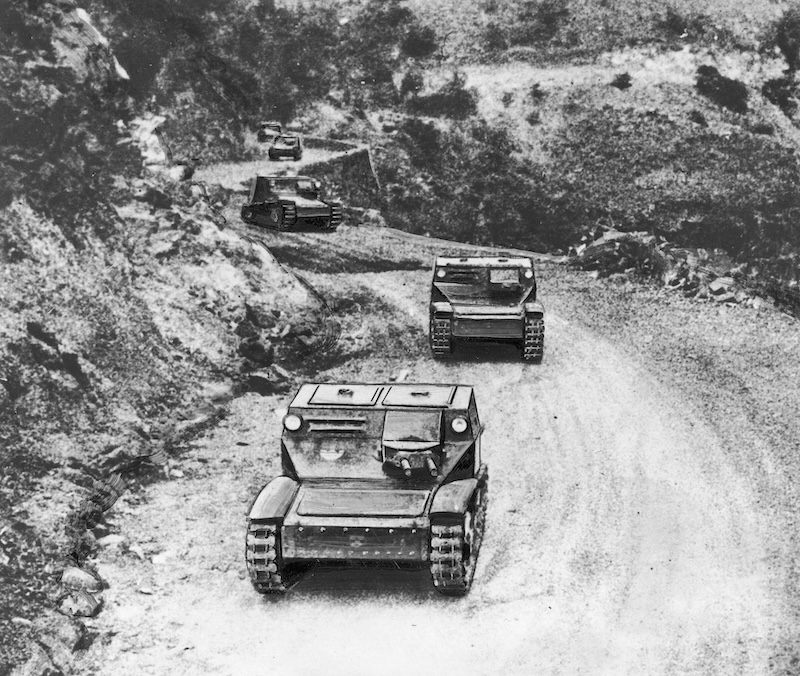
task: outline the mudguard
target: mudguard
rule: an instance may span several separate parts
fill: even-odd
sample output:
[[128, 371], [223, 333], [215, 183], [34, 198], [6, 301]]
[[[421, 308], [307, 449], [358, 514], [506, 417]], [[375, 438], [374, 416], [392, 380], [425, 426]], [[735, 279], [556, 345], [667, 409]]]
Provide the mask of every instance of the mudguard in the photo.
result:
[[431, 302], [431, 310], [434, 314], [439, 315], [448, 314], [452, 314], [453, 312], [452, 304], [448, 302]]
[[477, 478], [469, 478], [455, 481], [441, 486], [435, 494], [431, 508], [431, 515], [444, 513], [453, 514], [465, 514], [471, 498], [478, 484]]
[[280, 519], [284, 517], [289, 509], [299, 488], [299, 484], [288, 476], [280, 476], [275, 478], [262, 489], [250, 509], [248, 519]]
[[541, 317], [544, 315], [544, 307], [542, 303], [538, 301], [534, 301], [530, 302], [526, 302], [523, 307], [525, 314], [530, 314]]

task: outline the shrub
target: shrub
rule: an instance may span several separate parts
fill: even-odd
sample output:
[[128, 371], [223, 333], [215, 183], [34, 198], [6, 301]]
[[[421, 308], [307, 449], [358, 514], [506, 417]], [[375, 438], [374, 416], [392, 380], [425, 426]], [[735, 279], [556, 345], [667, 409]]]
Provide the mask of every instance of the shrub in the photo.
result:
[[464, 119], [477, 113], [477, 96], [473, 90], [465, 88], [465, 77], [456, 71], [451, 80], [435, 93], [425, 96], [417, 96], [409, 100], [407, 105], [410, 111], [420, 114], [435, 116], [444, 116], [456, 119]]
[[429, 168], [438, 164], [441, 151], [440, 132], [431, 124], [411, 117], [402, 124], [401, 130], [409, 141], [406, 145], [411, 161], [420, 167]]
[[800, 65], [800, 7], [795, 6], [788, 9], [777, 22], [775, 26], [775, 42], [786, 60], [788, 68], [792, 72], [796, 71]]
[[693, 109], [689, 114], [689, 118], [693, 123], [697, 124], [702, 127], [708, 127], [708, 123], [706, 118], [704, 114], [699, 110]]
[[787, 117], [793, 118], [798, 108], [798, 93], [792, 77], [781, 77], [767, 81], [762, 87], [762, 93], [765, 98], [772, 103], [778, 106]]
[[744, 84], [736, 80], [728, 78], [720, 74], [714, 66], [704, 65], [698, 67], [697, 74], [696, 87], [699, 93], [707, 97], [719, 105], [737, 113], [744, 114], [748, 109], [747, 103], [748, 93]]
[[543, 100], [546, 96], [546, 92], [542, 89], [539, 83], [535, 83], [531, 85], [529, 92], [531, 98], [534, 102]]
[[511, 35], [511, 42], [516, 45], [531, 46], [552, 40], [570, 16], [568, 0], [527, 0], [520, 5]]
[[631, 83], [631, 77], [627, 72], [616, 75], [614, 79], [609, 85], [621, 90], [624, 90], [632, 86]]
[[483, 30], [482, 40], [484, 48], [490, 52], [498, 52], [507, 49], [509, 45], [506, 29], [500, 23], [494, 22], [490, 22]]
[[412, 24], [401, 45], [402, 52], [411, 57], [422, 58], [429, 56], [435, 51], [438, 45], [435, 31], [428, 26], [420, 26]]

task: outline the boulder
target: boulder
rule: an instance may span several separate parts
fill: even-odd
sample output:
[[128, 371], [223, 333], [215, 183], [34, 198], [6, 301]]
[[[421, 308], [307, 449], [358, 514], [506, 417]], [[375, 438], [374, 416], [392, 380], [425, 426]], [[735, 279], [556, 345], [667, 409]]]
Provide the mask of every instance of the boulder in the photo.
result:
[[730, 292], [735, 283], [733, 279], [729, 277], [719, 277], [709, 282], [708, 288], [710, 293], [715, 296], [731, 293]]
[[55, 638], [69, 650], [72, 652], [86, 646], [88, 633], [82, 622], [65, 616], [51, 609], [43, 609], [33, 623], [34, 627], [42, 635], [49, 635]]
[[61, 613], [67, 616], [74, 617], [95, 617], [99, 612], [103, 603], [102, 598], [99, 594], [86, 591], [68, 591], [58, 598], [56, 605], [56, 609]]
[[103, 589], [103, 582], [91, 572], [85, 569], [74, 566], [68, 566], [62, 572], [61, 579], [61, 583], [64, 588], [71, 591], [79, 591], [98, 592]]
[[30, 646], [30, 656], [27, 661], [12, 672], [10, 676], [64, 676], [64, 672], [56, 666], [48, 653], [42, 646], [34, 642]]

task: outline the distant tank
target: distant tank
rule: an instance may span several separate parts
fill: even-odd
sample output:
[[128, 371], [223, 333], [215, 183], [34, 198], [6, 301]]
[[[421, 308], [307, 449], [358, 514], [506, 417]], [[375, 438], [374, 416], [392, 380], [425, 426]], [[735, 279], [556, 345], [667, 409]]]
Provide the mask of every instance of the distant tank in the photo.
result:
[[445, 595], [465, 595], [470, 589], [483, 536], [487, 503], [488, 471], [481, 457], [481, 426], [472, 387], [461, 385], [381, 384], [306, 384], [296, 394], [284, 419], [281, 441], [282, 473], [263, 488], [252, 505], [247, 519], [246, 562], [252, 584], [260, 593], [284, 593], [296, 583], [310, 562], [320, 561], [427, 565], [434, 588]]
[[268, 158], [271, 160], [278, 160], [284, 157], [290, 158], [296, 161], [302, 160], [303, 150], [301, 137], [297, 134], [282, 133], [282, 134], [275, 136], [268, 151]]
[[280, 123], [276, 121], [265, 121], [260, 123], [260, 127], [257, 133], [257, 138], [259, 142], [273, 141], [278, 136], [282, 133], [282, 127]]
[[342, 222], [343, 210], [341, 202], [323, 200], [320, 182], [305, 176], [257, 176], [252, 180], [248, 202], [241, 209], [241, 218], [246, 223], [285, 231], [307, 229], [329, 231], [335, 231]]
[[470, 257], [460, 258], [436, 257], [434, 264], [430, 306], [430, 347], [435, 358], [444, 358], [453, 355], [460, 341], [481, 341], [512, 342], [520, 347], [523, 359], [536, 362], [542, 361], [544, 346], [544, 307], [537, 299], [537, 288], [532, 258], [526, 257]]

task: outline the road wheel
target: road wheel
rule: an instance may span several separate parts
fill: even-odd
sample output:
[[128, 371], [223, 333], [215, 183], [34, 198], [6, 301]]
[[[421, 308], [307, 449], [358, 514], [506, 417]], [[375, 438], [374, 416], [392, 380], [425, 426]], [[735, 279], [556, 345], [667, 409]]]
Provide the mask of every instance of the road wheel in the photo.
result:
[[487, 489], [489, 485], [485, 482], [477, 489], [469, 508], [458, 522], [456, 515], [443, 515], [438, 521], [435, 516], [431, 525], [431, 534], [429, 555], [432, 583], [439, 593], [450, 596], [463, 596], [469, 592], [474, 577], [477, 561], [485, 530], [486, 509], [488, 502]]
[[284, 594], [298, 582], [304, 571], [298, 564], [285, 565], [281, 553], [280, 536], [280, 527], [278, 523], [252, 520], [248, 522], [248, 529], [246, 539], [246, 565], [253, 586], [261, 594]]
[[437, 318], [432, 314], [430, 320], [429, 339], [431, 348], [434, 358], [439, 359], [449, 357], [453, 352], [452, 323], [450, 318]]
[[241, 217], [244, 222], [250, 224], [255, 222], [255, 213], [253, 209], [246, 206], [241, 209]]
[[544, 321], [542, 317], [526, 316], [524, 322], [524, 334], [522, 350], [522, 356], [525, 361], [539, 362], [543, 359], [544, 337]]
[[267, 212], [267, 217], [269, 224], [273, 227], [277, 228], [281, 228], [284, 221], [284, 208], [280, 205], [274, 205], [269, 208]]

